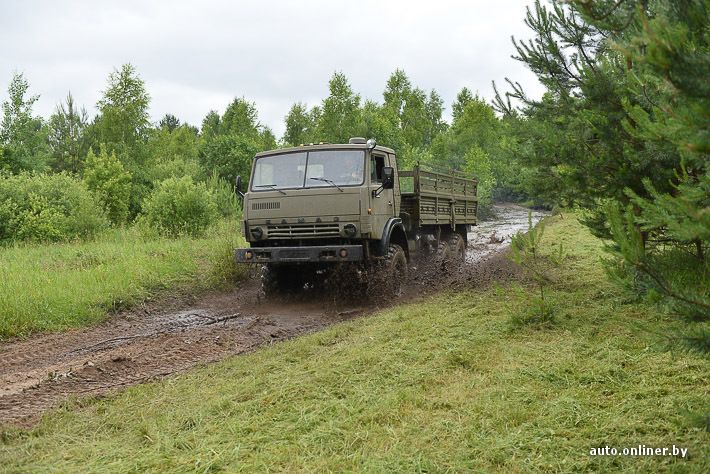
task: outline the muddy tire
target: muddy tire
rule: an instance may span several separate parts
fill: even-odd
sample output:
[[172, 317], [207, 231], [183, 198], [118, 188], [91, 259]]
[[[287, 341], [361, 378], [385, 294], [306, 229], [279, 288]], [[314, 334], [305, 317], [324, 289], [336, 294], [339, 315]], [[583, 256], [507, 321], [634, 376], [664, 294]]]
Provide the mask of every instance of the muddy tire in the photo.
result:
[[452, 234], [448, 240], [448, 245], [450, 250], [449, 261], [449, 265], [454, 268], [456, 268], [463, 264], [465, 260], [465, 255], [466, 245], [464, 239], [458, 234]]
[[371, 294], [379, 296], [397, 296], [401, 294], [404, 283], [406, 279], [408, 270], [407, 263], [406, 254], [400, 245], [390, 244], [387, 253], [382, 261], [377, 265], [376, 272], [376, 277], [371, 280]]
[[265, 297], [295, 293], [302, 289], [305, 283], [303, 275], [304, 269], [291, 265], [271, 265], [267, 264], [262, 266], [261, 275], [262, 292]]
[[439, 241], [436, 252], [435, 258], [436, 266], [443, 270], [448, 266], [448, 263], [451, 257], [451, 249], [448, 241], [442, 239]]
[[328, 268], [322, 287], [326, 290], [327, 294], [331, 295], [340, 301], [356, 300], [367, 296], [368, 284], [368, 279], [367, 268], [361, 263], [342, 263]]

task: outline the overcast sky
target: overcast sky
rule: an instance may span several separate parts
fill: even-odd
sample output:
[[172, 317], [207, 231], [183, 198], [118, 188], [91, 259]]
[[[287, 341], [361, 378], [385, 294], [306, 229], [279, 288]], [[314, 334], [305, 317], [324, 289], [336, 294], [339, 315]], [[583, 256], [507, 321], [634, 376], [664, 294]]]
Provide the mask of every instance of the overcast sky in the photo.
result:
[[525, 7], [533, 0], [338, 1], [334, 0], [292, 1], [257, 0], [241, 1], [16, 1], [0, 0], [0, 100], [6, 100], [6, 88], [14, 71], [25, 73], [33, 93], [41, 96], [34, 110], [47, 118], [69, 91], [93, 115], [110, 71], [129, 61], [136, 67], [151, 96], [151, 117], [156, 122], [167, 112], [197, 126], [211, 108], [221, 112], [234, 97], [244, 97], [256, 103], [261, 123], [270, 126], [279, 138], [284, 131], [283, 119], [293, 102], [301, 101], [313, 106], [327, 96], [327, 81], [335, 70], [344, 72], [360, 96], [381, 102], [386, 79], [397, 68], [403, 68], [417, 87], [437, 90], [445, 100], [447, 120], [457, 91], [466, 86], [489, 100], [492, 96], [491, 79], [503, 86], [505, 76], [518, 80], [535, 97], [543, 90], [533, 75], [520, 63], [510, 58], [513, 48], [509, 37], [528, 38], [531, 34], [523, 22]]

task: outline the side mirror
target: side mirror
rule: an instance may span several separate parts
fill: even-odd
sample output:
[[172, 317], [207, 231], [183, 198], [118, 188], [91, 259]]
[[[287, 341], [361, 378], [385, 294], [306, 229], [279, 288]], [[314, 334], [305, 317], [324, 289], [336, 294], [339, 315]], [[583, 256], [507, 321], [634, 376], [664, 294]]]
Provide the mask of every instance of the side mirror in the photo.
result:
[[382, 187], [385, 189], [394, 189], [394, 167], [383, 167], [382, 172]]
[[241, 175], [237, 175], [235, 185], [235, 190], [237, 194], [240, 198], [244, 198], [244, 194], [241, 189], [242, 185]]

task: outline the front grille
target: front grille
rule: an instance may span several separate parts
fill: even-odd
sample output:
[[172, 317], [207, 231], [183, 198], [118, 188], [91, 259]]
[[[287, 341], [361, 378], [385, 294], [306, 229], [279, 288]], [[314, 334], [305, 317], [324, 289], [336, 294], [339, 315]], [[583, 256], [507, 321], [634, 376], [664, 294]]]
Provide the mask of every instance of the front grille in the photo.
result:
[[263, 210], [280, 209], [280, 203], [279, 201], [273, 202], [258, 202], [258, 201], [252, 203], [252, 210]]
[[312, 224], [295, 224], [291, 225], [287, 224], [275, 225], [271, 225], [267, 227], [268, 231], [268, 238], [282, 238], [315, 237], [331, 237], [340, 235], [339, 227], [337, 223], [314, 223]]

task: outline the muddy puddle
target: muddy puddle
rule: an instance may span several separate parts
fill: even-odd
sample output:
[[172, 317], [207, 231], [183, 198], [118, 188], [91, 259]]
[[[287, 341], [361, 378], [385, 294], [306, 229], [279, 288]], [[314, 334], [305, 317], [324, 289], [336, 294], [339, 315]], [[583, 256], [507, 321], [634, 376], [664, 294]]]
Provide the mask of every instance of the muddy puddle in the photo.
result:
[[501, 246], [505, 247], [510, 244], [512, 236], [519, 232], [526, 232], [529, 227], [528, 217], [530, 213], [533, 225], [546, 216], [547, 212], [536, 210], [529, 210], [513, 204], [496, 204], [494, 208], [494, 215], [489, 219], [478, 223], [468, 235], [468, 243], [466, 260], [469, 264], [481, 261], [490, 255], [500, 250]]
[[[195, 366], [254, 350], [259, 347], [313, 332], [342, 321], [370, 314], [389, 305], [409, 302], [452, 287], [476, 286], [494, 279], [505, 279], [516, 275], [517, 270], [502, 254], [514, 232], [527, 229], [528, 211], [515, 205], [496, 205], [494, 219], [480, 223], [470, 234], [466, 262], [458, 271], [443, 276], [423, 271], [414, 271], [401, 296], [395, 301], [350, 301], [335, 294], [263, 300], [258, 277], [250, 278], [231, 291], [207, 294], [196, 298], [183, 297], [145, 304], [114, 316], [97, 326], [53, 334], [36, 335], [28, 339], [0, 343], [0, 425], [32, 426], [42, 414], [70, 397], [103, 395], [129, 386], [182, 372]], [[544, 214], [535, 211], [532, 218], [537, 222]]]

